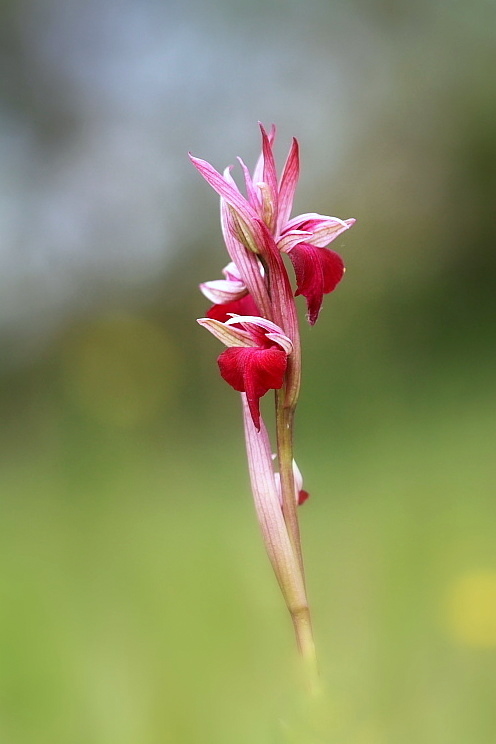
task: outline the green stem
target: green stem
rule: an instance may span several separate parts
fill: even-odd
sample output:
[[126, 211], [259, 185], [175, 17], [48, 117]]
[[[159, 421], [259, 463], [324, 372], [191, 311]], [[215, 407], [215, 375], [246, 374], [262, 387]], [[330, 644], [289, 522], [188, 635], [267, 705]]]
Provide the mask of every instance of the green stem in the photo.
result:
[[313, 695], [319, 694], [321, 690], [314, 639], [309, 608], [307, 606], [292, 614], [292, 618], [298, 647], [303, 665], [303, 672], [306, 685], [310, 693]]
[[[297, 558], [303, 582], [305, 584], [303, 561], [295, 491], [293, 468], [293, 430], [294, 408], [290, 408], [285, 405], [286, 391], [283, 389], [276, 391], [276, 422], [278, 457], [281, 487], [283, 516], [294, 553]], [[288, 606], [292, 618], [298, 647], [304, 666], [304, 672], [309, 690], [313, 693], [318, 692], [319, 687], [316, 654], [309, 607], [305, 591], [305, 604], [297, 607]]]
[[282, 497], [282, 509], [289, 536], [303, 575], [303, 564], [300, 535], [294, 484], [293, 465], [293, 429], [294, 409], [288, 408], [285, 404], [286, 392], [285, 388], [276, 391], [276, 424], [278, 459]]

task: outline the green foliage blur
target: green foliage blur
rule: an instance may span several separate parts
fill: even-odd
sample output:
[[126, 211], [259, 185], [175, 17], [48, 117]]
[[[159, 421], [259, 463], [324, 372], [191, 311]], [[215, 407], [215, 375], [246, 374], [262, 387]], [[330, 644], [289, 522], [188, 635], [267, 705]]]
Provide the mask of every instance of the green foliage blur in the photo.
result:
[[[309, 330], [302, 315], [304, 382], [297, 418], [296, 452], [311, 498], [300, 510], [307, 576], [325, 695], [308, 702], [302, 690], [290, 623], [264, 553], [250, 499], [238, 397], [217, 375], [217, 343], [193, 322], [206, 311], [197, 283], [218, 277], [226, 260], [217, 223], [217, 200], [189, 166], [185, 154], [192, 138], [204, 158], [215, 145], [218, 167], [255, 152], [257, 105], [250, 110], [253, 127], [237, 139], [234, 115], [227, 145], [201, 136], [201, 117], [209, 115], [200, 96], [195, 134], [175, 132], [185, 184], [174, 213], [181, 223], [195, 222], [162, 268], [135, 287], [111, 276], [89, 289], [68, 284], [68, 294], [89, 293], [88, 303], [61, 304], [50, 332], [44, 332], [35, 315], [5, 331], [0, 376], [0, 744], [468, 744], [493, 744], [496, 736], [496, 653], [495, 288], [496, 104], [493, 79], [495, 49], [488, 31], [496, 13], [489, 3], [395, 3], [354, 1], [347, 10], [335, 3], [244, 5], [211, 4], [214, 16], [245, 45], [257, 24], [283, 22], [312, 54], [320, 95], [329, 98], [327, 71], [344, 59], [364, 70], [369, 63], [383, 82], [383, 109], [377, 112], [367, 88], [359, 88], [346, 114], [351, 137], [329, 176], [325, 164], [340, 147], [326, 135], [327, 119], [319, 117], [319, 96], [300, 102], [313, 126], [302, 139], [302, 186], [295, 209], [357, 218], [357, 224], [335, 246], [346, 259], [347, 275], [336, 293], [326, 298], [319, 323]], [[35, 93], [30, 87], [30, 50], [43, 10], [53, 15], [77, 12], [78, 4], [1, 4], [9, 75], [0, 112], [29, 120], [48, 163], [74, 123], [61, 81]], [[264, 120], [281, 122], [284, 140], [296, 101], [283, 101], [275, 92], [273, 109], [265, 103]], [[46, 267], [65, 288], [62, 257]], [[197, 5], [178, 38], [208, 12]], [[80, 251], [101, 251], [89, 229]], [[13, 292], [28, 310], [33, 297], [12, 284]], [[257, 77], [243, 82], [255, 95], [265, 84]], [[366, 28], [378, 46], [356, 43]], [[98, 20], [104, 7], [90, 2], [86, 11]], [[174, 129], [174, 109], [157, 126]], [[107, 249], [119, 257], [118, 235]], [[179, 10], [169, 5], [171, 25]], [[268, 419], [273, 401], [263, 400]], [[216, 80], [204, 80], [214, 93]]]

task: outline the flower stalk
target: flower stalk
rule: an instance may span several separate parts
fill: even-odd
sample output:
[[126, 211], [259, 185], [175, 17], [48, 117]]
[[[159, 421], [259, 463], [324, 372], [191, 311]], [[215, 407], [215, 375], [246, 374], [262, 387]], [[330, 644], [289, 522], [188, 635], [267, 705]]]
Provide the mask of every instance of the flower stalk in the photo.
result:
[[[307, 317], [311, 325], [317, 321], [324, 295], [334, 290], [344, 274], [344, 265], [340, 256], [326, 246], [355, 223], [353, 219], [344, 220], [308, 212], [289, 219], [299, 174], [299, 146], [294, 139], [279, 181], [273, 153], [275, 127], [268, 134], [261, 124], [262, 150], [252, 175], [240, 158], [245, 183], [246, 197], [238, 188], [228, 168], [221, 174], [206, 161], [190, 156], [195, 167], [220, 197], [222, 231], [230, 261], [223, 271], [224, 279], [201, 283], [200, 289], [213, 304], [198, 322], [227, 347], [217, 360], [223, 380], [241, 394], [248, 466], [255, 508], [268, 556], [293, 622], [297, 643], [310, 689], [318, 689], [316, 654], [306, 590], [298, 514], [298, 508], [308, 497], [293, 456], [294, 416], [299, 394], [301, 377], [301, 349], [295, 295], [303, 295], [307, 302]], [[271, 389], [275, 394], [275, 457], [260, 409], [260, 400]], [[294, 293], [282, 253], [288, 255], [295, 271], [296, 289]], [[274, 456], [277, 460], [278, 470], [274, 467]]]
[[276, 424], [277, 458], [278, 458], [281, 489], [282, 511], [291, 542], [299, 563], [302, 574], [304, 579], [303, 560], [298, 516], [297, 511], [297, 502], [295, 498], [295, 485], [293, 469], [293, 432], [294, 410], [285, 406], [285, 391], [283, 389], [275, 392]]

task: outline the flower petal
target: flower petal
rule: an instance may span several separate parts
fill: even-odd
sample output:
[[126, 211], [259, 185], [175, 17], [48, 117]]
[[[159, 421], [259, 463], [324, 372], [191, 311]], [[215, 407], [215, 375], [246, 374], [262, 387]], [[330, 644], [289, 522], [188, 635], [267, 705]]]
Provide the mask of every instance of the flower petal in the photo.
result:
[[292, 144], [282, 173], [279, 188], [278, 213], [278, 232], [280, 232], [287, 222], [292, 208], [294, 196], [299, 177], [299, 148], [297, 140], [293, 138]]
[[226, 326], [226, 324], [215, 319], [209, 317], [197, 319], [197, 322], [203, 327], [210, 331], [216, 338], [229, 347], [256, 347], [256, 342], [250, 333], [242, 329], [231, 326]]
[[234, 237], [232, 226], [233, 219], [231, 209], [225, 200], [221, 198], [221, 223], [222, 231], [227, 250], [232, 260], [235, 264], [244, 283], [258, 308], [260, 313], [267, 317], [270, 317], [271, 311], [271, 303], [266, 284], [260, 270], [261, 265], [259, 260], [253, 252], [246, 249], [242, 243]]
[[288, 253], [296, 244], [303, 242], [308, 242], [312, 237], [312, 233], [309, 231], [293, 229], [294, 230], [285, 231], [277, 243], [278, 248], [281, 252]]
[[236, 265], [232, 260], [231, 262], [226, 265], [222, 271], [226, 280], [231, 281], [236, 281], [242, 283], [242, 279], [239, 270]]
[[233, 181], [226, 178], [226, 174], [222, 175], [207, 161], [195, 157], [190, 154], [188, 154], [193, 164], [204, 178], [221, 197], [236, 210], [243, 220], [249, 224], [258, 217], [252, 207], [239, 191]]
[[228, 205], [230, 216], [229, 228], [231, 231], [235, 239], [239, 241], [245, 248], [256, 255], [261, 254], [261, 244], [260, 239], [257, 239], [259, 230], [258, 225], [253, 230], [254, 222], [248, 223], [243, 220], [232, 206]]
[[232, 347], [225, 350], [218, 358], [219, 369], [224, 380], [237, 391], [246, 393], [248, 403], [251, 416], [256, 429], [260, 431], [260, 418], [259, 399], [271, 389], [279, 389], [283, 386], [287, 363], [287, 355], [282, 349], [274, 348], [250, 348]]
[[342, 220], [338, 218], [326, 216], [315, 213], [306, 213], [293, 218], [284, 226], [284, 235], [287, 233], [296, 229], [311, 232], [311, 237], [305, 241], [319, 247], [324, 247], [326, 246], [354, 224], [356, 220], [352, 218], [346, 220]]
[[259, 195], [259, 191], [255, 188], [248, 168], [242, 159], [238, 156], [238, 160], [242, 168], [245, 180], [246, 190], [249, 202], [256, 212], [260, 214], [261, 208]]
[[[252, 179], [254, 184], [264, 180], [263, 174], [264, 164], [264, 155], [262, 150], [258, 159], [255, 167], [253, 173]], [[272, 147], [275, 140], [276, 128], [273, 123], [270, 130], [268, 134], [268, 140], [271, 147]]]
[[292, 464], [293, 470], [294, 482], [295, 486], [295, 490], [299, 492], [303, 486], [303, 477], [301, 472], [294, 458]]
[[289, 355], [293, 350], [293, 344], [291, 340], [287, 336], [282, 333], [276, 332], [272, 333], [267, 333], [266, 338], [277, 344]]
[[[200, 173], [221, 197], [221, 217], [223, 225], [223, 234], [232, 260], [236, 263], [246, 284], [250, 288], [243, 271], [243, 267], [240, 262], [239, 250], [232, 252], [228, 244], [228, 232], [239, 243], [243, 244], [248, 250], [258, 253], [262, 251], [264, 242], [261, 232], [259, 216], [248, 201], [240, 192], [230, 174], [230, 167], [226, 168], [223, 175], [216, 171], [211, 164], [204, 160], [195, 157], [189, 154], [190, 159]], [[252, 292], [256, 298], [257, 293]], [[226, 206], [222, 206], [224, 201]]]
[[289, 355], [293, 349], [293, 344], [289, 337], [285, 335], [280, 327], [274, 323], [266, 319], [259, 316], [246, 316], [236, 315], [227, 320], [225, 325], [239, 324], [246, 330], [254, 335], [254, 338], [261, 340], [260, 346], [265, 346], [267, 337], [276, 343]]
[[273, 471], [269, 438], [263, 420], [261, 420], [259, 430], [255, 429], [245, 395], [242, 395], [243, 413], [249, 470], [256, 511], [267, 551], [288, 607], [292, 610], [305, 605], [307, 603], [302, 573], [286, 527], [280, 504]]
[[272, 142], [263, 126], [260, 122], [259, 124], [262, 135], [262, 145], [263, 163], [262, 180], [265, 185], [261, 190], [263, 217], [265, 223], [271, 232], [274, 232], [276, 227], [278, 210], [278, 187], [276, 167], [272, 146]]
[[[309, 493], [302, 488], [303, 484], [303, 480], [302, 475], [295, 460], [293, 458], [293, 469], [295, 493], [295, 499], [298, 506], [304, 503], [309, 497]], [[274, 476], [280, 504], [282, 507], [281, 479], [279, 472], [275, 472]], [[274, 459], [278, 456], [272, 454], [272, 459]]]
[[306, 502], [309, 498], [310, 494], [305, 490], [301, 489], [298, 494], [298, 506], [299, 506]]
[[302, 295], [307, 299], [308, 313], [308, 320], [312, 326], [316, 321], [322, 304], [323, 295], [333, 291], [344, 275], [345, 268], [341, 256], [332, 250], [302, 243], [293, 247], [289, 254], [294, 267], [297, 283], [296, 295]]
[[204, 296], [214, 304], [218, 304], [229, 303], [240, 299], [247, 294], [247, 289], [242, 282], [227, 280], [215, 280], [206, 282], [200, 284], [199, 287]]

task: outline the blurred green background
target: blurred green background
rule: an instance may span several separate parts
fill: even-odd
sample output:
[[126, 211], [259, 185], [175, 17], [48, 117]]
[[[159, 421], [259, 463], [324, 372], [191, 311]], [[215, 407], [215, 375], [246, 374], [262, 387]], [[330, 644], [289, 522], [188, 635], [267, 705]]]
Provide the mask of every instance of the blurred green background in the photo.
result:
[[[0, 179], [0, 461], [0, 744], [493, 744], [496, 738], [495, 359], [495, 212], [496, 180], [495, 3], [392, 0], [230, 2], [146, 0], [2, 0], [1, 16]], [[290, 623], [264, 553], [251, 503], [244, 456], [238, 396], [221, 381], [216, 369], [217, 343], [194, 323], [206, 310], [196, 284], [217, 277], [226, 260], [218, 226], [217, 199], [186, 160], [188, 149], [222, 168], [239, 154], [252, 164], [258, 152], [258, 119], [279, 125], [277, 152], [281, 161], [293, 134], [302, 142], [302, 177], [294, 209], [357, 218], [357, 225], [336, 242], [349, 271], [313, 329], [303, 326], [304, 384], [297, 420], [296, 452], [311, 499], [300, 511], [309, 586], [326, 695], [312, 710], [302, 703]]]

